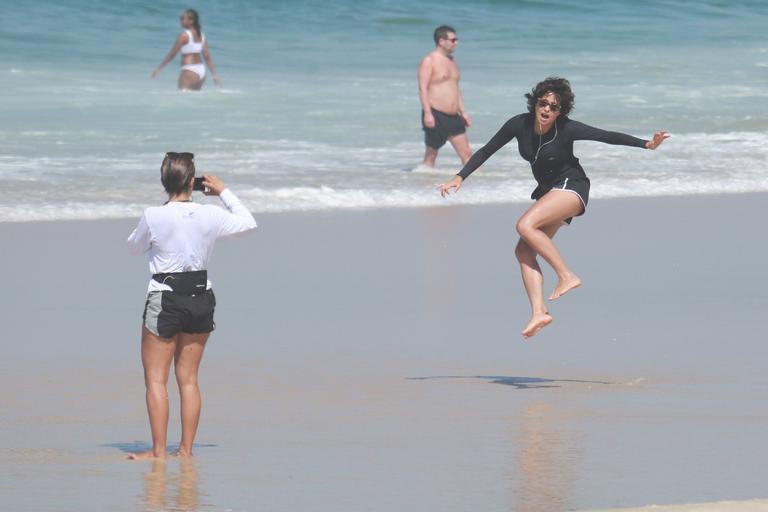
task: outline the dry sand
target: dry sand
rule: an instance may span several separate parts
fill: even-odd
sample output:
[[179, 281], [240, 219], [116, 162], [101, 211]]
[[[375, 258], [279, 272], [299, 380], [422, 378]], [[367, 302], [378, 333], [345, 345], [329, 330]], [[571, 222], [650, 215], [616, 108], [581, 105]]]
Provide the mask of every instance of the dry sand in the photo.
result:
[[[557, 236], [564, 255], [586, 284], [551, 307], [556, 322], [532, 341], [523, 342], [518, 333], [527, 320], [528, 308], [513, 257], [515, 220], [526, 205], [262, 215], [259, 230], [248, 239], [220, 242], [210, 272], [218, 298], [217, 324], [201, 370], [205, 406], [194, 461], [125, 462], [126, 452], [146, 447], [149, 439], [138, 350], [140, 318], [148, 273], [145, 260], [128, 256], [123, 243], [134, 220], [15, 224], [0, 224], [5, 291], [0, 300], [4, 329], [0, 372], [0, 510], [419, 511], [550, 511], [764, 499], [768, 494], [768, 429], [765, 325], [768, 239], [754, 227], [765, 217], [768, 194], [593, 201], [587, 214]], [[765, 510], [765, 502], [752, 501], [725, 508], [689, 508], [684, 510]], [[179, 439], [178, 415], [171, 415], [170, 438]], [[177, 393], [170, 385], [175, 414]]]

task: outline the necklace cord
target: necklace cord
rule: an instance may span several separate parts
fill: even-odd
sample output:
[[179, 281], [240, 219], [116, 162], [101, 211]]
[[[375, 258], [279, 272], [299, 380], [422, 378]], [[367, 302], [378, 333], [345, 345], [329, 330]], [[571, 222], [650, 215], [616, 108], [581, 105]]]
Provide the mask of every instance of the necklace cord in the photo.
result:
[[539, 133], [539, 145], [535, 155], [534, 160], [531, 164], [533, 166], [536, 162], [539, 156], [539, 154], [542, 148], [548, 144], [552, 143], [556, 138], [558, 134], [557, 123], [556, 121], [555, 124], [555, 134], [551, 140], [546, 142], [547, 143], [542, 144], [542, 133]]

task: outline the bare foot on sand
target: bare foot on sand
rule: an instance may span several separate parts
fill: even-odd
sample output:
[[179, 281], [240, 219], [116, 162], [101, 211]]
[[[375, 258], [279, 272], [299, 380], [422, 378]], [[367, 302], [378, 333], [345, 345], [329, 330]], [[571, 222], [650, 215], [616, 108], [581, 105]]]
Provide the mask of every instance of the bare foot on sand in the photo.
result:
[[127, 458], [130, 460], [145, 460], [162, 459], [166, 459], [165, 454], [158, 456], [151, 450], [148, 451], [139, 453], [135, 453], [129, 454]]
[[574, 274], [572, 274], [565, 278], [561, 278], [558, 283], [556, 287], [549, 297], [549, 300], [555, 300], [561, 297], [567, 293], [571, 290], [576, 288], [580, 286], [582, 282], [580, 278]]
[[546, 312], [542, 313], [534, 313], [531, 318], [528, 325], [522, 332], [523, 337], [527, 339], [532, 337], [536, 335], [539, 331], [551, 323], [553, 320], [552, 316], [549, 313]]
[[188, 452], [184, 450], [179, 449], [179, 450], [174, 451], [171, 455], [175, 457], [191, 457], [193, 456], [191, 452]]

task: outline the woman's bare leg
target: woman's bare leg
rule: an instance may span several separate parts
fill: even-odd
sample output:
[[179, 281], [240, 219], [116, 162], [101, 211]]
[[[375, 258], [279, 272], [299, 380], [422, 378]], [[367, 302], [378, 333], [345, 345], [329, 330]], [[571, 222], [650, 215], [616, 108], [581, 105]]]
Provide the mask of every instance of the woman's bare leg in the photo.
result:
[[178, 89], [183, 90], [200, 90], [204, 82], [204, 78], [200, 79], [199, 75], [196, 73], [187, 69], [181, 71], [178, 81]]
[[181, 399], [181, 411], [182, 437], [179, 449], [177, 454], [181, 456], [191, 456], [200, 416], [201, 408], [201, 397], [198, 382], [198, 372], [203, 353], [209, 334], [192, 334], [180, 333], [175, 355], [175, 371]]
[[[520, 264], [523, 282], [531, 305], [532, 312], [530, 321], [521, 334], [526, 338], [532, 337], [553, 320], [547, 309], [544, 299], [543, 281], [543, 275], [537, 260], [536, 252], [521, 237], [514, 252]], [[549, 237], [553, 238], [561, 224], [557, 224], [541, 228]]]
[[549, 297], [550, 300], [555, 300], [582, 283], [580, 278], [568, 268], [551, 239], [542, 229], [546, 226], [551, 226], [561, 223], [566, 219], [580, 214], [584, 208], [577, 194], [568, 191], [552, 190], [539, 199], [521, 218], [517, 224], [517, 230], [523, 240], [554, 269], [558, 277], [558, 283], [555, 289]]
[[169, 411], [167, 385], [170, 369], [177, 343], [176, 338], [162, 338], [155, 335], [143, 326], [142, 335], [142, 361], [144, 369], [146, 392], [146, 400], [152, 436], [153, 448], [149, 451], [129, 456], [130, 459], [160, 458], [166, 458], [167, 430]]

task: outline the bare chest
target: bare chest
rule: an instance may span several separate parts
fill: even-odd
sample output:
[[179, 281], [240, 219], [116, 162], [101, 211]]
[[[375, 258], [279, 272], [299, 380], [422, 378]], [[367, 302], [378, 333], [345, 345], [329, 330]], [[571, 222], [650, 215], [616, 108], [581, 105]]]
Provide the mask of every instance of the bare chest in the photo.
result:
[[446, 82], [452, 81], [457, 82], [459, 81], [460, 77], [457, 65], [452, 60], [446, 59], [442, 59], [433, 65], [432, 78], [433, 83]]

